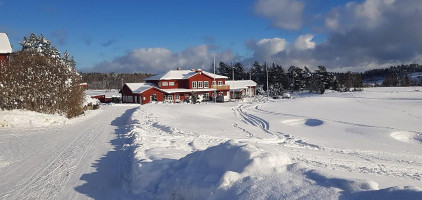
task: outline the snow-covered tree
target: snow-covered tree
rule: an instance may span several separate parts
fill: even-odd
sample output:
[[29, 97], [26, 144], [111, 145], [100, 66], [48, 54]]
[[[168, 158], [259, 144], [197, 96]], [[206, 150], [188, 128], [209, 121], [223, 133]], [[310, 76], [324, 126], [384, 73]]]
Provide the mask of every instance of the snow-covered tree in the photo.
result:
[[38, 36], [31, 34], [30, 38], [24, 38], [22, 45], [22, 50], [11, 55], [9, 61], [1, 68], [0, 99], [0, 109], [26, 109], [44, 113], [55, 113], [64, 114], [69, 117], [73, 117], [82, 113], [82, 102], [85, 94], [79, 84], [81, 80], [81, 76], [76, 72], [74, 59], [69, 59], [68, 53], [62, 58], [55, 46], [50, 47], [51, 42], [42, 36]]

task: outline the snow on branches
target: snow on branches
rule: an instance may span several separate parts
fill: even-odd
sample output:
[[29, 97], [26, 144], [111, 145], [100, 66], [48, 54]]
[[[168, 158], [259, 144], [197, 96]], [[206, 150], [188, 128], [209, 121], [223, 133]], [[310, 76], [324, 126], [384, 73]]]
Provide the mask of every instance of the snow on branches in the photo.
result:
[[82, 104], [84, 93], [82, 89], [79, 85], [81, 77], [77, 72], [75, 68], [75, 62], [73, 58], [69, 59], [69, 55], [66, 51], [62, 58], [60, 53], [53, 44], [52, 47], [50, 41], [42, 36], [38, 36], [31, 34], [29, 38], [25, 37], [23, 42], [21, 42], [22, 50], [12, 54], [9, 61], [2, 66], [0, 73], [0, 80], [2, 87], [0, 87], [0, 108], [8, 110], [17, 109], [24, 109], [51, 114], [57, 113], [66, 115], [68, 117], [73, 117], [82, 113]]

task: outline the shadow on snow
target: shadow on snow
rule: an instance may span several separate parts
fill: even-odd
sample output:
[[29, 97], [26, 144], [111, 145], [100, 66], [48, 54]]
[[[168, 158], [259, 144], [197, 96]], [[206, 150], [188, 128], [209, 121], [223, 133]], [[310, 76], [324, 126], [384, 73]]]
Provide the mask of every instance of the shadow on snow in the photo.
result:
[[86, 181], [83, 185], [76, 187], [75, 190], [94, 199], [132, 199], [132, 198], [128, 191], [129, 175], [131, 168], [131, 163], [133, 152], [129, 147], [124, 144], [132, 144], [132, 139], [127, 136], [128, 131], [130, 131], [130, 124], [128, 124], [130, 118], [137, 108], [133, 108], [128, 110], [121, 116], [112, 121], [110, 125], [116, 126], [115, 133], [118, 137], [109, 142], [114, 146], [114, 150], [109, 152], [93, 164], [96, 169], [96, 171], [92, 173], [82, 175], [80, 179]]

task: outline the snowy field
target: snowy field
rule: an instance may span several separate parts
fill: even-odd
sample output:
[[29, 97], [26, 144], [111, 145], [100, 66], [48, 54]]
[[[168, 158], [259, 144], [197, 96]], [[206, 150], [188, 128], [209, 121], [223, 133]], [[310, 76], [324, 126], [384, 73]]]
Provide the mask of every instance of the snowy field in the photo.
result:
[[294, 99], [270, 99], [264, 98], [248, 99], [243, 102], [190, 104], [167, 104], [163, 103], [143, 105], [119, 104], [101, 105], [99, 110], [89, 111], [84, 115], [70, 120], [58, 115], [47, 115], [26, 111], [0, 111], [0, 199], [422, 199], [422, 87], [404, 88], [369, 88], [362, 92], [346, 93], [328, 92], [324, 95], [296, 94]]
[[422, 199], [422, 88], [368, 88], [364, 92], [346, 93], [328, 93], [324, 95], [297, 95], [295, 99], [271, 100], [261, 98], [242, 103], [206, 104], [193, 105], [183, 104], [151, 104], [142, 106], [132, 116], [132, 132], [136, 146], [132, 169], [131, 192], [142, 199]]

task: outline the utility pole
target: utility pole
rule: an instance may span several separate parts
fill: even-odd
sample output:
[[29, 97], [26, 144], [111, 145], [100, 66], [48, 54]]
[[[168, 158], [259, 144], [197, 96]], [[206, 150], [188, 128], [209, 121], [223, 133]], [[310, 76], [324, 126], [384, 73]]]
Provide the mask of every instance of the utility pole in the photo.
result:
[[235, 94], [234, 87], [234, 69], [233, 62], [231, 63], [232, 67], [232, 72], [233, 86], [232, 99], [234, 99], [234, 92]]
[[252, 68], [249, 61], [249, 69], [250, 81], [251, 79]]
[[215, 56], [214, 59], [214, 64], [213, 62], [214, 70], [214, 80], [212, 85], [215, 87], [214, 90], [215, 88], [214, 93], [214, 103], [216, 103], [216, 99], [217, 97], [216, 93], [217, 89], [217, 85], [215, 79], [216, 70], [215, 61]]
[[267, 91], [267, 95], [270, 96], [269, 89], [268, 73], [268, 69], [267, 64], [265, 61], [266, 75], [266, 79]]

